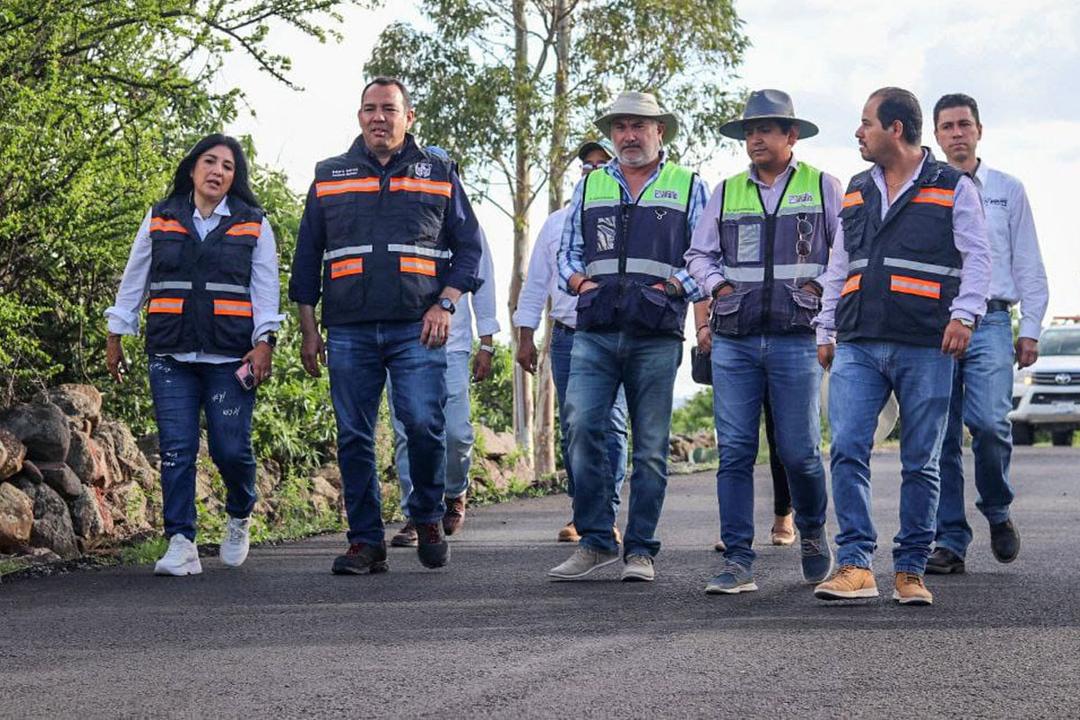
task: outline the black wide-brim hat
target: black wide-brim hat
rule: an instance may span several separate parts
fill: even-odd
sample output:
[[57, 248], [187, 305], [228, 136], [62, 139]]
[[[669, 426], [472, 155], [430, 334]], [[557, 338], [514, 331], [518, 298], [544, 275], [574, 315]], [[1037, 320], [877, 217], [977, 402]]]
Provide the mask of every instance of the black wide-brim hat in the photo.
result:
[[752, 92], [745, 107], [741, 118], [728, 121], [718, 129], [723, 136], [738, 140], [745, 140], [744, 122], [755, 120], [780, 120], [795, 123], [799, 128], [799, 139], [805, 139], [818, 134], [819, 130], [816, 125], [806, 120], [796, 117], [791, 97], [783, 91], [772, 89], [765, 89]]

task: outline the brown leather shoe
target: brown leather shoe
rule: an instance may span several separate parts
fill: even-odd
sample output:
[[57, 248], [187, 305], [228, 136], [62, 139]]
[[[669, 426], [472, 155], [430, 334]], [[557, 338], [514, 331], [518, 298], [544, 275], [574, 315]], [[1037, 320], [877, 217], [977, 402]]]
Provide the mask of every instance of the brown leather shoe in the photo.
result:
[[446, 510], [442, 522], [445, 535], [449, 536], [455, 534], [462, 526], [464, 521], [467, 498], [467, 494], [463, 494], [457, 498], [445, 498]]
[[410, 520], [391, 538], [390, 545], [396, 547], [416, 547], [418, 543], [417, 531], [413, 522]]
[[846, 600], [878, 597], [878, 591], [873, 573], [869, 569], [850, 565], [842, 565], [830, 579], [817, 585], [814, 591], [815, 597], [825, 600]]
[[790, 546], [795, 542], [796, 536], [793, 518], [793, 513], [788, 513], [787, 515], [775, 517], [771, 532], [771, 541], [773, 545], [780, 546]]
[[576, 542], [580, 541], [580, 536], [577, 532], [575, 527], [573, 521], [569, 521], [558, 533], [557, 538], [557, 542]]
[[893, 595], [893, 599], [903, 605], [932, 605], [933, 597], [931, 593], [926, 587], [923, 580], [923, 576], [906, 572], [896, 572], [895, 577], [895, 587]]

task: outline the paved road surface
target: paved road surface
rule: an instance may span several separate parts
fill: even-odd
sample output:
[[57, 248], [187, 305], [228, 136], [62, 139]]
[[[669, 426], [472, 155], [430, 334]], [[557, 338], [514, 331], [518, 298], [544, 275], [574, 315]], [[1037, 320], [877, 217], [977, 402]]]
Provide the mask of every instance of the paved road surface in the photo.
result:
[[[719, 560], [711, 550], [716, 515], [712, 477], [701, 474], [673, 479], [661, 526], [663, 545], [655, 584], [618, 584], [614, 567], [593, 582], [554, 584], [543, 574], [571, 551], [551, 541], [568, 514], [565, 497], [519, 501], [470, 513], [464, 535], [453, 541], [452, 567], [442, 571], [424, 571], [411, 550], [393, 550], [391, 573], [372, 577], [332, 577], [329, 564], [344, 542], [338, 535], [254, 551], [243, 569], [228, 571], [215, 559], [204, 561], [204, 575], [187, 579], [154, 578], [146, 567], [116, 568], [0, 585], [0, 716], [7, 717], [659, 717], [1077, 717], [1080, 713], [1080, 567], [1077, 532], [1080, 526], [1080, 451], [1024, 448], [1013, 463], [1020, 497], [1014, 512], [1024, 538], [1019, 561], [1004, 567], [991, 559], [985, 525], [979, 518], [966, 576], [931, 579], [936, 604], [931, 608], [900, 608], [886, 599], [849, 607], [822, 605], [799, 580], [796, 550], [762, 546], [756, 574], [761, 591], [734, 597], [705, 596], [702, 587]], [[888, 452], [875, 457], [877, 518], [883, 547], [878, 552], [878, 583], [886, 596], [891, 580], [889, 541], [896, 529], [898, 456]], [[758, 538], [767, 542], [770, 505], [765, 467], [758, 467]]]

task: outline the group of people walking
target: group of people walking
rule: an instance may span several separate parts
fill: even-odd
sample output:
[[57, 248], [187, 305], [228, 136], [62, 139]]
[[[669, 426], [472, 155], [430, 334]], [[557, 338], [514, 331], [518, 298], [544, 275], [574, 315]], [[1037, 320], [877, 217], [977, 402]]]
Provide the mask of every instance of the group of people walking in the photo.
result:
[[[758, 90], [720, 133], [744, 143], [751, 165], [710, 191], [701, 176], [668, 157], [665, 147], [681, 128], [649, 93], [625, 92], [594, 123], [603, 137], [578, 148], [582, 176], [567, 207], [551, 215], [540, 232], [513, 322], [518, 332], [518, 363], [529, 373], [537, 369], [535, 334], [548, 299], [554, 324], [551, 353], [573, 516], [558, 538], [579, 543], [572, 555], [547, 573], [553, 580], [574, 580], [619, 563], [623, 581], [652, 581], [656, 573], [674, 388], [688, 313], [693, 317], [697, 348], [711, 357], [719, 461], [717, 486], [723, 563], [705, 592], [730, 595], [754, 590], [753, 472], [763, 405], [768, 411], [780, 483], [773, 537], [781, 545], [799, 539], [802, 575], [824, 601], [878, 596], [871, 563], [877, 540], [870, 510], [870, 453], [878, 414], [892, 393], [900, 406], [902, 476], [899, 531], [894, 542], [894, 599], [905, 604], [930, 604], [925, 572], [962, 572], [972, 533], [965, 516], [961, 456], [962, 424], [971, 429], [980, 509], [989, 522], [993, 554], [1004, 563], [1016, 558], [1021, 538], [1010, 517], [1009, 455], [1012, 365], [1033, 363], [1048, 290], [1027, 199], [1018, 180], [985, 166], [975, 153], [982, 131], [976, 101], [964, 95], [945, 95], [934, 107], [934, 131], [947, 163], [921, 145], [922, 113], [914, 94], [891, 86], [869, 95], [856, 130], [861, 156], [873, 165], [847, 183], [795, 158], [794, 145], [817, 134], [816, 125], [796, 115], [790, 95], [777, 90]], [[442, 567], [450, 559], [447, 540], [464, 522], [471, 443], [468, 403], [472, 303], [480, 341], [471, 376], [480, 381], [489, 373], [495, 322], [491, 256], [452, 159], [436, 147], [420, 147], [409, 132], [415, 116], [407, 88], [395, 78], [379, 77], [363, 88], [359, 135], [346, 153], [317, 163], [299, 230], [288, 295], [299, 307], [303, 366], [313, 376], [328, 367], [348, 525], [348, 550], [332, 562], [335, 574], [367, 574], [388, 570], [374, 442], [378, 405], [386, 385], [395, 426], [407, 524], [391, 543], [415, 546], [425, 567]], [[119, 335], [138, 332], [140, 308], [149, 295], [146, 340], [161, 447], [165, 529], [171, 544], [156, 571], [180, 575], [201, 572], [195, 543], [194, 470], [200, 407], [206, 414], [210, 450], [229, 491], [223, 562], [238, 566], [246, 556], [255, 482], [250, 430], [255, 385], [267, 378], [280, 320], [273, 234], [248, 186], [243, 153], [231, 138], [210, 135], [180, 163], [170, 197], [150, 210], [140, 229], [109, 321], [108, 366], [122, 380]], [[838, 533], [830, 546], [818, 397], [823, 370], [830, 370], [831, 482]], [[630, 487], [624, 536], [615, 524], [624, 477]], [[1020, 303], [1020, 338], [1013, 344], [1010, 310]], [[314, 313], [321, 301], [324, 339]]]

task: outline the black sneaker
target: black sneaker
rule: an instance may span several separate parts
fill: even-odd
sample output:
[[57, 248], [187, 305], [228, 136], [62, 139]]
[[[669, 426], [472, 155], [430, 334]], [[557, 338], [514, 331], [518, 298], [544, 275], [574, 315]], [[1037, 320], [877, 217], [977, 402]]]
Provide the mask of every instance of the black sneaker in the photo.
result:
[[332, 573], [354, 575], [373, 574], [385, 572], [389, 570], [385, 542], [378, 545], [371, 545], [359, 543], [350, 545], [346, 553], [335, 558], [332, 568]]
[[416, 547], [418, 543], [416, 528], [410, 519], [391, 539], [390, 544], [395, 547]]
[[991, 548], [994, 556], [1000, 563], [1009, 563], [1016, 559], [1020, 549], [1021, 542], [1019, 533], [1010, 519], [1003, 522], [990, 525], [991, 541]]
[[438, 568], [446, 565], [449, 557], [449, 545], [445, 539], [440, 522], [422, 524], [418, 523], [415, 525], [418, 539], [418, 556], [421, 564], [430, 569]]
[[925, 570], [926, 574], [963, 574], [965, 571], [965, 561], [954, 552], [938, 545], [932, 552], [928, 558]]

